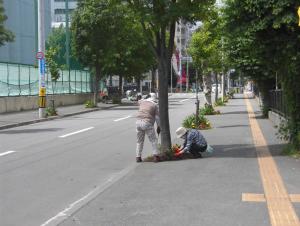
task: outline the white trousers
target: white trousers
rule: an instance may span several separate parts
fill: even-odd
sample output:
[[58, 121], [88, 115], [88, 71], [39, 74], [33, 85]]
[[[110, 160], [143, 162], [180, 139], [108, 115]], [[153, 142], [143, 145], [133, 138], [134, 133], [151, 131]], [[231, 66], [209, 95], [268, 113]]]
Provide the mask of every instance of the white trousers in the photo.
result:
[[157, 139], [154, 128], [154, 125], [142, 120], [137, 120], [136, 123], [137, 140], [136, 153], [136, 157], [141, 157], [144, 144], [145, 136], [146, 133], [147, 135], [149, 140], [152, 145], [152, 149], [153, 155], [158, 155]]

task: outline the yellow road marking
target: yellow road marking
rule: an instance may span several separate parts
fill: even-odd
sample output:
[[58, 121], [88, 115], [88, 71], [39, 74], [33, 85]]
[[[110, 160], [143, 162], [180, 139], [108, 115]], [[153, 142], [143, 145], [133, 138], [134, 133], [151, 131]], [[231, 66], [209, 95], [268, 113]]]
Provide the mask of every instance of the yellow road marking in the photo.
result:
[[264, 194], [257, 194], [247, 193], [243, 193], [242, 196], [242, 201], [245, 202], [265, 202], [266, 200]]
[[[246, 193], [243, 193], [242, 196], [242, 201], [245, 202], [266, 202], [265, 195], [263, 194]], [[294, 203], [299, 203], [300, 201], [300, 194], [290, 194], [289, 197], [291, 202]]]
[[300, 226], [300, 222], [292, 204], [289, 196], [282, 179], [277, 168], [277, 166], [268, 148], [267, 143], [265, 139], [257, 121], [250, 102], [248, 99], [245, 99], [247, 107], [250, 125], [253, 139], [256, 149], [261, 177], [264, 190], [264, 195], [266, 200], [271, 223], [272, 226]]

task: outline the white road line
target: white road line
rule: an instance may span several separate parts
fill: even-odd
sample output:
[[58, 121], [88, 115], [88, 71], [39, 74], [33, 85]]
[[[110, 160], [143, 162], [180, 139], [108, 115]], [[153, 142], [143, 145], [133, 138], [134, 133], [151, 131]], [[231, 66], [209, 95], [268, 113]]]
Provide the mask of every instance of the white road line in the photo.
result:
[[120, 118], [113, 121], [117, 122], [123, 120], [124, 120], [131, 117], [130, 114], [129, 116], [122, 118]]
[[8, 151], [6, 152], [0, 153], [0, 157], [3, 156], [16, 152], [14, 151]]
[[55, 216], [51, 218], [44, 223], [39, 226], [54, 226], [58, 225], [70, 217], [83, 206], [87, 204], [94, 199], [111, 186], [136, 168], [139, 165], [134, 163], [119, 172], [112, 175], [102, 184], [98, 186], [87, 194], [78, 200], [69, 205], [69, 206]]
[[83, 130], [76, 131], [72, 133], [66, 134], [58, 137], [63, 138], [70, 136], [80, 133], [93, 129], [95, 128], [93, 127], [88, 127], [90, 128], [81, 129]]
[[183, 99], [185, 100], [181, 100], [178, 102], [183, 102], [191, 99]]

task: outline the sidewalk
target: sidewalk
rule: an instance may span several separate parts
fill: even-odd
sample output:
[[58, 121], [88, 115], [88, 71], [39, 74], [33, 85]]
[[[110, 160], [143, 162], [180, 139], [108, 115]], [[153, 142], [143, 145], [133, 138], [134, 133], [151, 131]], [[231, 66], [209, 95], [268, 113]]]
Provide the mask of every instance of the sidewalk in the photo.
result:
[[[78, 225], [91, 226], [192, 226], [271, 226], [267, 205], [265, 202], [242, 202], [242, 193], [251, 193], [264, 194], [257, 156], [252, 137], [247, 109], [243, 96], [237, 96], [237, 98], [230, 100], [227, 106], [220, 108], [222, 114], [208, 117], [214, 128], [203, 132], [209, 143], [216, 151], [212, 154], [207, 154], [201, 159], [192, 159], [168, 162], [136, 164], [133, 170], [121, 179], [104, 188], [88, 202], [73, 212], [66, 212], [60, 216], [66, 220], [60, 222], [60, 226], [74, 226]], [[268, 119], [260, 119], [258, 103], [252, 98], [251, 103], [257, 116], [257, 121], [263, 133], [287, 188], [290, 193], [300, 193], [300, 166], [297, 160], [279, 155], [282, 145], [275, 135], [276, 131]], [[300, 206], [294, 203], [295, 210], [300, 216]]]
[[39, 119], [38, 110], [34, 110], [19, 112], [0, 114], [0, 130], [25, 125], [31, 124], [44, 121], [53, 120], [59, 118], [71, 116], [79, 114], [91, 112], [106, 109], [111, 108], [118, 105], [113, 104], [109, 104], [99, 103], [97, 108], [85, 108], [84, 104], [68, 106], [64, 106], [60, 107], [57, 108], [58, 116], [50, 117], [43, 119]]

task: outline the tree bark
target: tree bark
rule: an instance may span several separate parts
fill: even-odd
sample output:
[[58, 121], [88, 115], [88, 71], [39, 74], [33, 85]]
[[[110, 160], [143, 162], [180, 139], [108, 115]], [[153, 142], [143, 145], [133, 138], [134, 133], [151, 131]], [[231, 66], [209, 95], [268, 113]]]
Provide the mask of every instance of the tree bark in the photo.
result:
[[223, 71], [222, 76], [222, 87], [221, 85], [222, 93], [222, 101], [224, 101], [224, 98], [226, 94], [225, 91], [225, 85], [226, 79], [225, 78], [225, 74]]
[[151, 71], [151, 92], [155, 92], [156, 88], [156, 83], [155, 74], [156, 68], [153, 68]]
[[118, 92], [119, 98], [122, 98], [123, 92], [123, 76], [121, 75], [119, 75], [119, 88]]
[[275, 83], [274, 79], [268, 79], [270, 80], [266, 80], [258, 81], [259, 94], [261, 102], [261, 105], [264, 117], [265, 116], [267, 116], [267, 112], [270, 107], [270, 102], [269, 91], [275, 88]]
[[94, 106], [97, 106], [98, 99], [99, 87], [99, 83], [101, 76], [101, 70], [99, 65], [96, 65], [95, 68], [94, 85], [93, 83], [94, 87], [92, 88], [94, 88], [94, 92], [93, 99]]
[[137, 86], [137, 90], [141, 93], [142, 92], [141, 87], [141, 80], [140, 79], [136, 79]]
[[215, 102], [217, 102], [218, 98], [218, 92], [219, 94], [218, 86], [219, 82], [218, 84], [218, 74], [216, 73], [214, 73], [215, 79], [216, 88], [215, 89]]
[[166, 60], [163, 57], [160, 59], [158, 71], [159, 77], [158, 89], [159, 93], [159, 108], [161, 128], [161, 149], [163, 152], [168, 151], [171, 147], [171, 142], [170, 127], [169, 122], [168, 101], [168, 78], [167, 74], [168, 68]]
[[161, 152], [167, 152], [171, 147], [171, 140], [169, 120], [168, 103], [168, 68], [172, 55], [168, 54], [168, 50], [166, 44], [166, 29], [162, 28], [160, 32], [156, 33], [156, 41], [157, 45], [156, 52], [159, 62], [158, 63], [158, 82], [159, 104], [159, 111], [160, 119], [161, 135]]
[[211, 92], [211, 75], [210, 73], [206, 75], [203, 75], [203, 81], [204, 89], [205, 99], [205, 103], [209, 105], [212, 105]]

